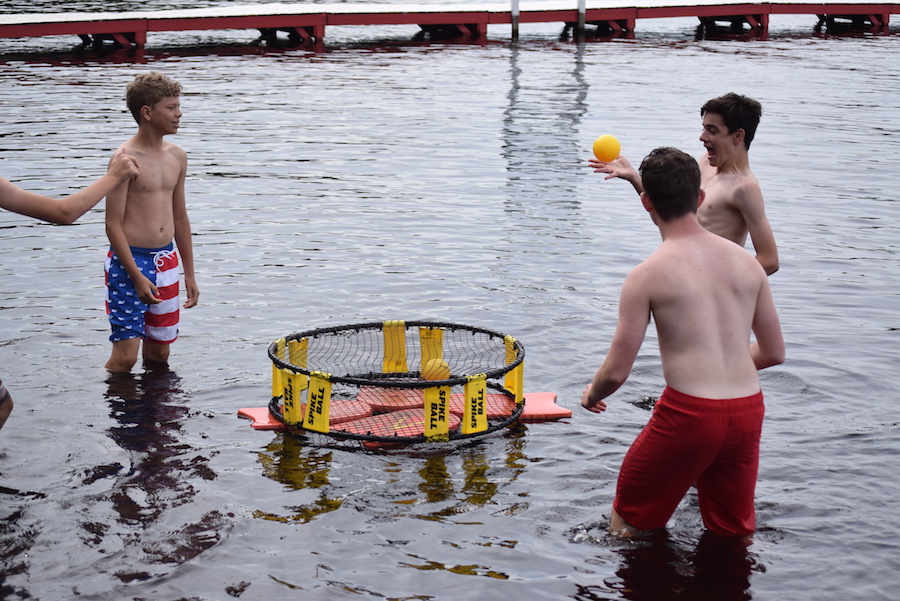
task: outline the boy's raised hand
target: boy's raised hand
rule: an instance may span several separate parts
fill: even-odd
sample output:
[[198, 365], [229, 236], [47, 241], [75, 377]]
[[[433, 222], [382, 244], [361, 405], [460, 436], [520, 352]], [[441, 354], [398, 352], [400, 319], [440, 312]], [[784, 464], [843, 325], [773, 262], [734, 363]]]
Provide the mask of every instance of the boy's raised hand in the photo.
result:
[[590, 158], [588, 162], [591, 168], [597, 173], [607, 173], [606, 179], [619, 178], [629, 181], [633, 181], [638, 175], [636, 170], [624, 156], [620, 156], [613, 161], [607, 162], [601, 161], [595, 158]]

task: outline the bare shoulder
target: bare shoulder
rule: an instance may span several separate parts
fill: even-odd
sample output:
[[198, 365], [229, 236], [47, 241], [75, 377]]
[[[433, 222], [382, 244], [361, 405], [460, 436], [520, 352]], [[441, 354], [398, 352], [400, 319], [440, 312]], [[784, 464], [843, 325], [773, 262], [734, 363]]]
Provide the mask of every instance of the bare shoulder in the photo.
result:
[[632, 268], [625, 280], [633, 285], [650, 283], [658, 281], [660, 277], [664, 276], [670, 271], [672, 263], [678, 260], [678, 244], [671, 243], [664, 243], [659, 246], [639, 264]]
[[175, 157], [181, 161], [187, 161], [187, 156], [186, 151], [181, 147], [173, 143], [166, 141], [164, 147], [165, 152]]
[[137, 154], [141, 150], [136, 146], [134, 136], [125, 141], [120, 144], [113, 152], [111, 155], [110, 161], [114, 157], [120, 152], [125, 152], [133, 155]]
[[763, 196], [759, 182], [752, 172], [748, 171], [746, 173], [732, 176], [734, 178], [731, 185], [733, 202], [737, 205], [747, 207], [761, 208], [763, 203]]
[[707, 212], [720, 204], [740, 209], [748, 205], [761, 204], [762, 198], [761, 188], [758, 181], [751, 171], [736, 173], [715, 173], [705, 184], [706, 197], [705, 208]]
[[734, 175], [734, 185], [736, 190], [745, 193], [752, 191], [757, 191], [761, 188], [758, 180], [754, 173], [748, 169], [742, 173]]

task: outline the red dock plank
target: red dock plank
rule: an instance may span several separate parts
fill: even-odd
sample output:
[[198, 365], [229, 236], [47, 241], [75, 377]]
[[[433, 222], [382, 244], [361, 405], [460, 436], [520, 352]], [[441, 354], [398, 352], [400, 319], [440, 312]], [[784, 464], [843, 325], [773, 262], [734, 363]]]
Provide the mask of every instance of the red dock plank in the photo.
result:
[[[276, 30], [293, 30], [305, 41], [322, 42], [326, 26], [359, 25], [417, 25], [423, 28], [449, 26], [476, 38], [486, 36], [488, 24], [505, 24], [515, 22], [510, 5], [497, 4], [474, 7], [470, 5], [393, 5], [336, 3], [332, 4], [266, 4], [200, 9], [115, 13], [32, 13], [0, 16], [0, 38], [36, 37], [58, 35], [103, 36], [140, 47], [145, 44], [148, 32], [207, 30], [255, 29], [272, 34]], [[743, 18], [757, 34], [766, 36], [770, 14], [806, 14], [818, 16], [820, 20], [859, 15], [870, 22], [875, 33], [889, 33], [890, 15], [900, 12], [900, 5], [837, 2], [723, 2], [715, 4], [683, 2], [676, 3], [666, 0], [624, 0], [618, 6], [607, 0], [600, 7], [595, 0], [579, 15], [577, 0], [546, 0], [542, 2], [523, 2], [517, 17], [518, 23], [608, 23], [616, 30], [633, 31], [637, 18], [694, 17], [706, 22], [719, 18]]]

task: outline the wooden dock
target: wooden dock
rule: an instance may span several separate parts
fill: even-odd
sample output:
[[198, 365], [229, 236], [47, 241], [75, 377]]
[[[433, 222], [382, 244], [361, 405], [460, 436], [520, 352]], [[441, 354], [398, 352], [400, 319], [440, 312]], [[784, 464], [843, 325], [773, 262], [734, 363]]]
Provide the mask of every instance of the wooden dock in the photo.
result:
[[876, 4], [865, 2], [830, 1], [808, 2], [775, 0], [767, 2], [707, 0], [548, 0], [517, 2], [510, 4], [420, 4], [416, 5], [345, 3], [313, 4], [273, 3], [198, 9], [111, 13], [33, 13], [0, 15], [0, 38], [17, 38], [70, 35], [80, 36], [83, 44], [101, 44], [106, 41], [125, 47], [145, 48], [150, 33], [213, 30], [259, 30], [261, 40], [276, 43], [278, 32], [286, 33], [290, 44], [322, 44], [327, 27], [355, 25], [418, 25], [422, 37], [486, 39], [489, 25], [511, 24], [513, 37], [517, 38], [519, 24], [558, 22], [582, 35], [586, 25], [596, 26], [605, 35], [631, 37], [639, 19], [686, 17], [698, 18], [702, 27], [723, 29], [726, 33], [767, 38], [770, 15], [816, 15], [819, 27], [844, 26], [879, 34], [889, 34], [890, 15], [900, 12], [900, 4]]

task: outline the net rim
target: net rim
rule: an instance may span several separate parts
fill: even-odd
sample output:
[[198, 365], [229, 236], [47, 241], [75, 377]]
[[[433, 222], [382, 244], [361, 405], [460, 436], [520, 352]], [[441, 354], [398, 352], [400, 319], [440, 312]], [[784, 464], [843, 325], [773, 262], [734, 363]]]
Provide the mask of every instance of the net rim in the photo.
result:
[[328, 374], [309, 368], [304, 368], [285, 361], [277, 356], [279, 342], [311, 338], [348, 331], [376, 330], [383, 328], [387, 321], [367, 322], [310, 329], [290, 334], [271, 343], [268, 348], [268, 355], [273, 364], [280, 369], [291, 371], [296, 374], [327, 376], [327, 381], [358, 386], [373, 386], [385, 388], [407, 388], [420, 389], [444, 386], [463, 385], [474, 375], [483, 376], [487, 379], [499, 378], [519, 366], [525, 359], [525, 349], [520, 340], [491, 329], [475, 326], [447, 322], [423, 320], [402, 321], [405, 330], [418, 327], [439, 328], [454, 331], [458, 330], [487, 335], [492, 338], [498, 338], [504, 341], [508, 338], [512, 338], [516, 356], [512, 362], [501, 367], [475, 374], [452, 377], [444, 380], [421, 380], [416, 376], [417, 372], [371, 372], [364, 377]]

